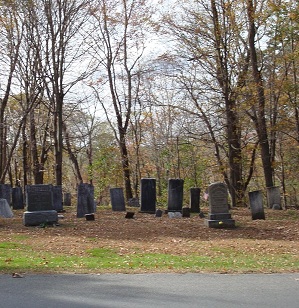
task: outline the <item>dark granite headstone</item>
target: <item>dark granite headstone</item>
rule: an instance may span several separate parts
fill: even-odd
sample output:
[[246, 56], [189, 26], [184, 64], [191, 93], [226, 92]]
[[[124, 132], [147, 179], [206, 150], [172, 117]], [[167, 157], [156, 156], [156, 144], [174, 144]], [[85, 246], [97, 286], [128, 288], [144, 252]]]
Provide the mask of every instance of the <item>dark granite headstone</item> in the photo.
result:
[[40, 184], [38, 185], [27, 185], [25, 189], [26, 191], [26, 199], [27, 211], [32, 212], [37, 211], [41, 211], [54, 210], [53, 201], [53, 190], [52, 192], [53, 185]]
[[53, 201], [53, 185], [40, 184], [38, 185], [27, 185], [25, 189], [26, 193], [26, 201], [27, 211], [23, 215], [23, 224], [26, 226], [34, 226], [44, 224], [57, 224], [58, 220], [58, 215], [56, 210], [54, 210]]
[[274, 187], [267, 187], [267, 195], [268, 207], [272, 209], [282, 209], [281, 202], [280, 187], [276, 186], [272, 186]]
[[183, 192], [184, 180], [180, 179], [169, 179], [168, 182], [168, 212], [180, 212], [182, 211], [183, 199]]
[[12, 205], [13, 209], [17, 210], [18, 209], [24, 209], [24, 201], [22, 189], [21, 187], [16, 187], [12, 188]]
[[155, 217], [162, 217], [163, 213], [163, 211], [159, 209], [157, 209], [155, 215]]
[[154, 214], [156, 211], [156, 179], [152, 178], [145, 178], [141, 179], [141, 208], [140, 212]]
[[112, 211], [126, 211], [125, 201], [124, 197], [123, 190], [122, 188], [111, 188], [110, 191], [110, 196], [112, 208]]
[[258, 191], [253, 191], [248, 193], [249, 197], [251, 214], [252, 214], [252, 220], [262, 219], [265, 220], [265, 215], [264, 211], [262, 195], [262, 191], [260, 190], [256, 190]]
[[182, 217], [189, 218], [190, 218], [190, 208], [188, 207], [183, 207], [182, 210]]
[[54, 209], [58, 212], [62, 212], [63, 210], [63, 203], [62, 186], [60, 185], [58, 186], [52, 186], [53, 196], [53, 205]]
[[229, 213], [228, 198], [228, 193], [226, 185], [223, 183], [217, 182], [219, 183], [214, 183], [209, 186], [209, 210], [208, 219], [205, 219], [205, 225], [212, 228], [228, 228], [235, 227], [235, 221], [231, 218], [231, 214]]
[[23, 217], [23, 223], [25, 226], [29, 226], [48, 225], [56, 225], [58, 222], [58, 214], [56, 210], [49, 210], [45, 211], [41, 211], [27, 212], [29, 211], [24, 212]]
[[81, 218], [85, 216], [86, 214], [90, 214], [94, 213], [94, 189], [93, 185], [86, 183], [82, 183], [78, 185], [77, 200], [77, 218]]
[[71, 206], [71, 193], [64, 193], [64, 200], [63, 204], [66, 206]]
[[200, 188], [190, 188], [190, 209], [192, 213], [199, 213], [200, 211]]
[[0, 184], [0, 198], [2, 199], [6, 199], [9, 205], [11, 205], [11, 185], [9, 184]]
[[86, 214], [85, 217], [87, 221], [94, 221], [95, 219], [95, 215], [93, 214]]
[[127, 212], [125, 216], [125, 218], [129, 219], [133, 219], [134, 218], [134, 214], [136, 213], [133, 212]]

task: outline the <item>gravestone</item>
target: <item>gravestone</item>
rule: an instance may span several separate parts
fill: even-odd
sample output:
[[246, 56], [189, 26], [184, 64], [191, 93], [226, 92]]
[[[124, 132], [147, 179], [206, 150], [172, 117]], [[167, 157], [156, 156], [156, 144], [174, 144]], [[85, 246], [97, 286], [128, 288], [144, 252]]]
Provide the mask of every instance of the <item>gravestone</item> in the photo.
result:
[[67, 206], [71, 206], [71, 193], [64, 193], [64, 198], [63, 205]]
[[262, 197], [262, 191], [260, 190], [256, 190], [258, 191], [253, 191], [248, 193], [249, 197], [251, 214], [252, 214], [252, 220], [262, 219], [265, 220], [265, 216]]
[[39, 184], [37, 185], [27, 185], [25, 189], [26, 193], [26, 205], [27, 211], [23, 215], [23, 224], [26, 226], [32, 226], [44, 224], [57, 224], [58, 220], [58, 214], [56, 210], [54, 210], [53, 201], [53, 185]]
[[164, 212], [160, 209], [157, 209], [155, 215], [155, 217], [162, 217], [163, 213]]
[[280, 187], [278, 186], [274, 186], [272, 187], [267, 187], [267, 195], [268, 207], [272, 209], [282, 209], [281, 202]]
[[190, 209], [191, 213], [200, 213], [200, 188], [196, 188], [198, 187], [194, 188], [190, 188]]
[[133, 207], [138, 207], [140, 206], [138, 198], [130, 198], [128, 201], [128, 206]]
[[111, 188], [110, 191], [110, 196], [112, 208], [112, 211], [126, 211], [125, 201], [124, 197], [123, 190], [122, 188]]
[[11, 205], [11, 185], [9, 184], [0, 184], [0, 198], [2, 199], [6, 199], [9, 205]]
[[26, 193], [26, 201], [27, 211], [31, 212], [38, 211], [43, 211], [54, 210], [53, 203], [53, 198], [52, 185], [40, 184], [36, 185], [27, 185], [25, 189]]
[[182, 218], [182, 213], [180, 212], [169, 212], [167, 213], [169, 218]]
[[183, 207], [182, 210], [182, 217], [189, 218], [190, 218], [190, 208], [188, 207]]
[[93, 214], [86, 214], [85, 217], [87, 221], [94, 221], [95, 219], [95, 215]]
[[63, 212], [63, 203], [62, 196], [63, 198], [62, 191], [62, 186], [60, 185], [56, 186], [52, 186], [53, 196], [53, 205], [54, 209], [58, 212]]
[[229, 213], [228, 198], [228, 193], [226, 185], [223, 183], [218, 182], [210, 185], [208, 190], [209, 194], [209, 211], [208, 218], [203, 221], [205, 225], [211, 228], [230, 228], [235, 227], [235, 221], [231, 218], [231, 214]]
[[93, 185], [86, 183], [81, 183], [78, 185], [77, 198], [77, 218], [80, 218], [85, 217], [86, 214], [93, 214], [95, 210], [94, 193], [94, 189]]
[[130, 212], [130, 211], [126, 213], [125, 218], [128, 219], [133, 219], [134, 217], [135, 212]]
[[168, 212], [180, 212], [182, 211], [183, 199], [183, 192], [184, 180], [180, 179], [169, 179], [168, 182], [168, 209], [167, 207]]
[[22, 189], [22, 188], [18, 186], [13, 188], [12, 189], [12, 205], [13, 209], [17, 210], [20, 209], [24, 209], [24, 201]]
[[140, 212], [145, 213], [149, 213], [154, 214], [156, 211], [156, 179], [152, 178], [145, 178], [141, 179], [141, 207]]
[[6, 199], [2, 198], [0, 200], [0, 216], [4, 217], [5, 218], [12, 218], [13, 216], [13, 212], [12, 212], [10, 207]]

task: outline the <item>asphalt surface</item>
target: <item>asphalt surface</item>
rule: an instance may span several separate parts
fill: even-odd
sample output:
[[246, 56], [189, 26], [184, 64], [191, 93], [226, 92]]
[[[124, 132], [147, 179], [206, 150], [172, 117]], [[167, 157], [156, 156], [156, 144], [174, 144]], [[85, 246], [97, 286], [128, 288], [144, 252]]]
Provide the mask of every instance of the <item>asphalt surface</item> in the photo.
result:
[[66, 275], [26, 275], [22, 278], [14, 278], [10, 275], [0, 275], [0, 308], [37, 307], [49, 308], [70, 307], [74, 308], [85, 307], [118, 307], [142, 308], [149, 307], [168, 307], [172, 308], [193, 307], [219, 307], [223, 308], [244, 307], [270, 307], [299, 308], [299, 273], [291, 274], [247, 274], [243, 275], [217, 274], [113, 274], [87, 275], [76, 274]]

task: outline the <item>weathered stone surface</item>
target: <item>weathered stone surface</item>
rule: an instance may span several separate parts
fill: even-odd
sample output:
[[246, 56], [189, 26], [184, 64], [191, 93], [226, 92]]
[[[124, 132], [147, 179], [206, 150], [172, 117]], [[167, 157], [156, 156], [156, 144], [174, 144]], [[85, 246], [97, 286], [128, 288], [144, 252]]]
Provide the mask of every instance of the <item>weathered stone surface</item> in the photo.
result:
[[168, 212], [180, 212], [182, 211], [183, 201], [183, 192], [184, 180], [180, 179], [169, 179], [168, 182], [168, 206], [167, 208]]
[[141, 207], [140, 212], [146, 213], [150, 213], [154, 214], [156, 211], [156, 179], [152, 178], [145, 178], [141, 179]]
[[263, 219], [264, 221], [265, 217], [264, 209], [263, 205], [262, 192], [261, 190], [256, 190], [258, 191], [253, 191], [248, 193], [249, 197], [251, 214], [252, 216], [252, 220]]
[[155, 217], [162, 217], [163, 213], [163, 211], [159, 209], [157, 209], [155, 215]]
[[62, 203], [66, 206], [71, 206], [71, 193], [64, 193], [64, 203]]
[[123, 190], [122, 188], [111, 188], [110, 191], [110, 196], [112, 208], [112, 211], [126, 211], [125, 201], [124, 197]]
[[235, 227], [235, 221], [231, 218], [231, 214], [229, 213], [228, 198], [228, 193], [226, 185], [223, 183], [217, 182], [219, 183], [214, 183], [210, 185], [208, 190], [209, 198], [209, 212], [208, 219], [204, 219], [204, 223], [207, 227], [214, 228], [231, 228]]
[[93, 185], [86, 183], [82, 183], [78, 185], [77, 200], [77, 218], [81, 218], [85, 217], [86, 214], [90, 214], [94, 213], [95, 209], [94, 196], [94, 189]]
[[0, 199], [0, 216], [4, 217], [5, 218], [12, 218], [13, 216], [13, 212], [12, 212], [10, 207], [6, 199], [2, 198], [4, 199]]
[[58, 212], [62, 212], [63, 210], [63, 201], [62, 186], [60, 185], [56, 186], [52, 186], [53, 198], [53, 205], [54, 209]]
[[27, 211], [23, 213], [23, 224], [26, 226], [35, 226], [43, 224], [57, 224], [58, 222], [58, 215], [57, 211], [53, 210], [48, 210], [50, 211], [35, 211], [31, 212]]
[[189, 207], [183, 207], [182, 210], [182, 217], [186, 218], [190, 218], [190, 212], [191, 212]]
[[134, 218], [134, 214], [136, 213], [133, 212], [127, 212], [125, 216], [125, 218], [129, 219], [133, 219]]
[[94, 221], [95, 219], [95, 215], [93, 214], [86, 214], [85, 217], [87, 221]]
[[281, 203], [281, 199], [280, 188], [279, 186], [275, 186], [271, 187], [267, 187], [267, 195], [268, 207], [272, 209], [282, 209]]
[[9, 184], [0, 184], [0, 198], [2, 199], [6, 199], [10, 207], [11, 203], [11, 185]]
[[138, 198], [130, 198], [128, 201], [128, 206], [133, 207], [139, 207], [140, 205]]
[[23, 209], [24, 209], [24, 201], [22, 189], [21, 187], [15, 187], [13, 188], [12, 189], [12, 206], [14, 210]]
[[207, 227], [212, 228], [234, 228], [235, 226], [235, 220], [231, 219], [221, 220], [211, 220], [205, 219], [204, 223]]
[[38, 185], [27, 185], [25, 189], [26, 193], [26, 200], [27, 210], [28, 212], [39, 211], [47, 211], [54, 210], [53, 203], [53, 196], [52, 185], [40, 184]]
[[190, 205], [191, 213], [200, 213], [200, 188], [198, 188], [194, 187], [196, 188], [190, 188]]

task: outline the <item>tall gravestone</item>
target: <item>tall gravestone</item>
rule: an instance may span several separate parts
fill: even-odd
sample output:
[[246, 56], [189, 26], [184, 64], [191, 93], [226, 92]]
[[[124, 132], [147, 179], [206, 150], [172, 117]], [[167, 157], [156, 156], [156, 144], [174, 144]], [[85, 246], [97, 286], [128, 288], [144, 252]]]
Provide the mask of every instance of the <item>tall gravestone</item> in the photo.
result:
[[122, 188], [111, 188], [110, 191], [110, 196], [112, 208], [112, 211], [126, 211], [126, 207], [125, 202], [123, 190]]
[[199, 213], [200, 211], [200, 188], [194, 187], [196, 188], [190, 188], [190, 211], [193, 213]]
[[180, 179], [169, 179], [168, 182], [168, 206], [167, 208], [168, 212], [180, 212], [182, 211], [183, 201], [183, 192], [184, 180]]
[[62, 212], [63, 210], [63, 203], [62, 186], [60, 185], [56, 186], [52, 186], [53, 196], [53, 205], [54, 209], [58, 212]]
[[58, 215], [56, 210], [54, 210], [53, 201], [53, 189], [52, 185], [40, 184], [38, 185], [27, 185], [25, 189], [26, 193], [26, 205], [27, 211], [23, 215], [23, 222], [25, 226], [32, 226], [44, 224], [56, 224], [58, 221]]
[[21, 187], [17, 186], [17, 187], [12, 188], [12, 205], [13, 209], [17, 210], [18, 209], [24, 209], [24, 203], [23, 192]]
[[253, 191], [248, 193], [249, 197], [251, 214], [252, 214], [252, 220], [263, 219], [264, 221], [265, 217], [264, 209], [263, 205], [262, 192], [261, 190], [256, 190], [258, 191]]
[[71, 193], [64, 193], [64, 199], [63, 204], [66, 206], [71, 206]]
[[272, 186], [274, 187], [267, 187], [267, 195], [268, 207], [272, 209], [278, 209], [278, 210], [282, 209], [281, 202], [280, 187], [276, 186]]
[[85, 215], [94, 213], [95, 209], [94, 202], [94, 186], [90, 184], [86, 183], [81, 183], [78, 185], [77, 198], [77, 218], [81, 218], [86, 216]]
[[9, 184], [0, 184], [0, 198], [2, 199], [6, 199], [9, 205], [11, 205], [11, 185]]
[[156, 211], [156, 179], [152, 178], [145, 178], [141, 179], [141, 208], [140, 212], [154, 214]]
[[209, 211], [208, 218], [204, 220], [205, 225], [211, 228], [230, 228], [235, 227], [235, 221], [231, 218], [231, 214], [229, 213], [228, 198], [228, 194], [227, 187], [224, 183], [218, 182], [210, 185], [208, 190], [209, 196]]

